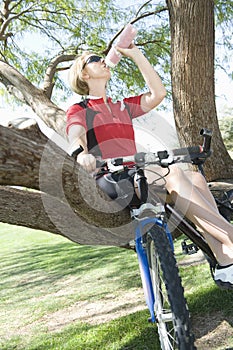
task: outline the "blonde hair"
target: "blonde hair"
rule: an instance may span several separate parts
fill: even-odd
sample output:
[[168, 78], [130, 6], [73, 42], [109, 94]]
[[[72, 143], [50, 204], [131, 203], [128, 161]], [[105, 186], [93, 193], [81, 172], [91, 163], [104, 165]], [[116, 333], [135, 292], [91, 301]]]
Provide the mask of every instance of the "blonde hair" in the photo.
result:
[[84, 51], [81, 55], [77, 56], [74, 62], [70, 68], [68, 74], [68, 81], [72, 90], [78, 94], [81, 95], [88, 95], [89, 93], [89, 88], [87, 82], [83, 79], [82, 74], [82, 68], [85, 62], [85, 57], [93, 53], [88, 51]]

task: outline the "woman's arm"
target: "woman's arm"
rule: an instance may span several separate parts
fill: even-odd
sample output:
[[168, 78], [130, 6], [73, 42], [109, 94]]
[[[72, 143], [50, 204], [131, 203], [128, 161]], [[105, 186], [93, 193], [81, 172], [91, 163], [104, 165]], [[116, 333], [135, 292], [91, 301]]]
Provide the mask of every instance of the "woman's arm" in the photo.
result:
[[81, 146], [83, 147], [84, 151], [77, 156], [77, 161], [86, 171], [90, 173], [96, 170], [96, 161], [95, 157], [91, 154], [88, 154], [87, 142], [86, 135], [86, 131], [84, 127], [80, 125], [73, 125], [69, 128], [68, 137], [70, 145], [68, 152], [70, 154], [71, 154], [77, 149]]
[[147, 86], [148, 86], [149, 90], [148, 92], [143, 94], [141, 100], [141, 106], [144, 112], [147, 112], [159, 105], [166, 95], [166, 91], [164, 86], [159, 76], [154, 69], [150, 63], [140, 50], [138, 49], [136, 45], [132, 44], [128, 49], [123, 49], [117, 46], [116, 45], [116, 49], [125, 56], [131, 58], [137, 65], [144, 79]]

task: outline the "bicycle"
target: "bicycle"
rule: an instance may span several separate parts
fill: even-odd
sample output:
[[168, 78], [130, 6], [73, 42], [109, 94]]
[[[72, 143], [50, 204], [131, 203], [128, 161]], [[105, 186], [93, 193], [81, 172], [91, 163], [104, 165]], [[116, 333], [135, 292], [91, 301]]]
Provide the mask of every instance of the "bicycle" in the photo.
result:
[[[110, 191], [109, 196], [114, 199], [117, 195], [123, 205], [128, 195], [124, 180], [128, 180], [129, 168], [133, 174], [137, 174], [138, 191], [137, 196], [133, 195], [129, 207], [135, 230], [134, 248], [137, 254], [142, 282], [146, 303], [150, 313], [150, 322], [157, 324], [161, 350], [191, 350], [196, 348], [194, 343], [195, 339], [191, 329], [189, 312], [178, 268], [174, 254], [173, 238], [167, 222], [177, 228], [181, 234], [185, 234], [193, 243], [188, 246], [188, 250], [201, 249], [209, 262], [212, 272], [218, 262], [204, 238], [191, 223], [169, 204], [159, 201], [154, 204], [147, 203], [148, 187], [143, 170], [146, 165], [156, 164], [165, 167], [175, 163], [189, 163], [196, 164], [199, 170], [204, 174], [202, 166], [211, 153], [210, 147], [212, 134], [208, 129], [202, 129], [200, 134], [204, 137], [203, 145], [177, 149], [170, 152], [165, 151], [154, 153], [138, 153], [132, 157], [118, 158], [106, 161], [97, 161], [97, 166], [101, 168], [99, 176], [110, 174], [112, 180], [112, 184], [118, 187]], [[148, 210], [151, 216], [145, 215]], [[82, 151], [81, 147], [76, 155]], [[233, 209], [227, 204], [227, 208]], [[222, 205], [226, 205], [225, 200]]]

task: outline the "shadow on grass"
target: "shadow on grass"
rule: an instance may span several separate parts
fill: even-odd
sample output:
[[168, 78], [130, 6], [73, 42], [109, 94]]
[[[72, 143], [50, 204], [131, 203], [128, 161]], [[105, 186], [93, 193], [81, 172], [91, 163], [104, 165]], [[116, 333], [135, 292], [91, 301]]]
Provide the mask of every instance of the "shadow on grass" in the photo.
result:
[[[94, 326], [86, 324], [76, 323], [67, 327], [60, 332], [43, 334], [37, 338], [33, 338], [28, 346], [19, 347], [15, 347], [15, 349], [34, 350], [53, 350], [58, 349], [81, 350], [85, 349], [92, 350], [106, 350], [110, 349], [121, 350], [145, 350], [150, 349], [159, 350], [160, 346], [156, 326], [146, 323], [150, 313], [146, 310], [135, 313], [104, 324]], [[213, 285], [207, 289], [197, 293], [193, 293], [189, 298], [188, 303], [194, 325], [194, 332], [197, 338], [202, 337], [213, 331], [224, 320], [233, 326], [233, 317], [232, 313], [233, 307], [233, 295], [231, 291], [223, 291]], [[9, 341], [8, 345], [4, 344], [3, 350], [9, 350], [14, 348]], [[96, 251], [95, 259], [98, 259], [99, 255]], [[220, 349], [214, 346], [210, 349]], [[228, 347], [228, 350], [233, 349]], [[222, 348], [226, 350], [226, 347]]]
[[[106, 278], [119, 278], [121, 288], [127, 289], [132, 287], [132, 281], [135, 270], [135, 275], [138, 273], [136, 257], [133, 252], [119, 248], [107, 247], [80, 246], [69, 242], [63, 243], [36, 245], [29, 249], [20, 249], [19, 251], [0, 257], [0, 274], [2, 283], [0, 284], [1, 288], [5, 289], [9, 283], [9, 277], [13, 283], [18, 283], [17, 286], [31, 288], [41, 285], [41, 286], [53, 283], [67, 276], [79, 276], [90, 273], [92, 277], [95, 270], [99, 270], [111, 264], [111, 269], [105, 272]], [[122, 274], [130, 270], [130, 279], [125, 278], [121, 279]]]

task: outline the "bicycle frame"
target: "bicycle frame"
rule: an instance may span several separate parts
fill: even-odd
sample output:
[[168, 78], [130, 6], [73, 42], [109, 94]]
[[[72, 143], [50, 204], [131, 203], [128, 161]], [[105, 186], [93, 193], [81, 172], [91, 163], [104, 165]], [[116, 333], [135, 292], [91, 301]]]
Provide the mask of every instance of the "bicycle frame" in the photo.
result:
[[218, 263], [213, 253], [208, 244], [202, 235], [192, 226], [187, 222], [185, 218], [174, 209], [168, 204], [165, 204], [165, 209], [166, 211], [170, 216], [171, 227], [173, 225], [179, 230], [181, 234], [185, 234], [195, 245], [203, 251], [203, 253], [207, 255], [211, 262], [213, 267], [214, 266]]
[[145, 250], [143, 246], [143, 231], [144, 227], [151, 224], [160, 226], [165, 228], [172, 250], [174, 250], [172, 235], [171, 234], [166, 223], [160, 218], [153, 217], [151, 218], [135, 219], [137, 223], [135, 229], [135, 244], [139, 265], [140, 272], [142, 283], [144, 294], [147, 306], [151, 315], [150, 320], [152, 323], [156, 323], [156, 316], [154, 312], [154, 308], [155, 298], [152, 286], [152, 283], [149, 269], [149, 265], [147, 257]]
[[[174, 252], [173, 238], [167, 223], [163, 218], [156, 217], [156, 213], [154, 217], [148, 217], [140, 219], [134, 216], [135, 220], [135, 246], [137, 254], [139, 265], [140, 272], [144, 294], [146, 303], [150, 313], [150, 320], [152, 323], [156, 323], [156, 316], [154, 312], [154, 308], [155, 298], [153, 290], [147, 255], [143, 245], [144, 245], [143, 238], [144, 231], [143, 230], [146, 226], [151, 225], [157, 225], [164, 228], [166, 232], [170, 245]], [[194, 228], [174, 209], [169, 205], [165, 204], [164, 208], [167, 214], [171, 215], [169, 219], [172, 225], [175, 225], [178, 230], [183, 234], [184, 234], [195, 244], [202, 250], [204, 254], [208, 256], [209, 263], [213, 266], [217, 263], [216, 259], [207, 243], [202, 235]]]

